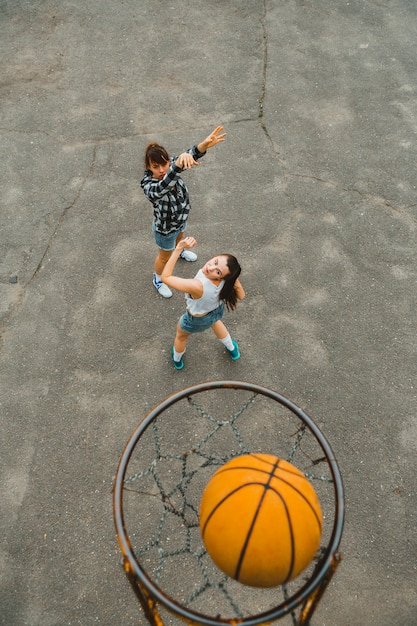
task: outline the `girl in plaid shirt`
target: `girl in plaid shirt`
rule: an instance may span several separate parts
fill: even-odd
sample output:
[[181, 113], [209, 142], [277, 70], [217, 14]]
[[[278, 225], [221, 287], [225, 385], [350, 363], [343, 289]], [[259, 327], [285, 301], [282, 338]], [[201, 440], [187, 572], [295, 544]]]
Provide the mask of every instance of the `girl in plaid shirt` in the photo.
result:
[[[165, 148], [157, 143], [150, 143], [147, 147], [145, 153], [145, 171], [141, 186], [146, 196], [153, 205], [153, 223], [152, 228], [155, 241], [158, 247], [158, 254], [156, 258], [154, 268], [153, 283], [158, 292], [165, 298], [171, 297], [172, 293], [168, 286], [162, 282], [161, 277], [162, 272], [176, 245], [182, 239], [187, 223], [190, 206], [188, 190], [181, 176], [182, 171], [199, 165], [198, 160], [203, 157], [208, 149], [225, 140], [226, 133], [222, 133], [223, 127], [219, 126], [202, 141], [178, 156], [170, 157]], [[190, 261], [197, 261], [197, 255], [183, 247], [180, 258]]]

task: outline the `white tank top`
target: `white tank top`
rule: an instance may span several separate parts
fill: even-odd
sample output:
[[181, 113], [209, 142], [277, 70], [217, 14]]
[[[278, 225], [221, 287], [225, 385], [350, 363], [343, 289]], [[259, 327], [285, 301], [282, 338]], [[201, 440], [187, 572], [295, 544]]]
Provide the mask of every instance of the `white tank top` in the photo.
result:
[[185, 296], [187, 309], [191, 315], [200, 315], [211, 312], [220, 305], [220, 298], [219, 298], [221, 290], [224, 284], [224, 279], [217, 285], [207, 278], [200, 269], [194, 278], [197, 279], [203, 284], [203, 295], [198, 299], [192, 298], [190, 294], [186, 293]]

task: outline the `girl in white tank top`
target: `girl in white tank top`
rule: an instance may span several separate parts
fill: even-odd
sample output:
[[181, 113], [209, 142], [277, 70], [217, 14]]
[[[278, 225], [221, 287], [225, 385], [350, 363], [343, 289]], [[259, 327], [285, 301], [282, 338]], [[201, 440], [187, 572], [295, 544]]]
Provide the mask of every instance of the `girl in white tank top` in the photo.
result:
[[194, 316], [198, 316], [203, 315], [217, 308], [220, 303], [220, 294], [225, 280], [221, 280], [218, 284], [213, 283], [210, 279], [205, 276], [202, 269], [200, 269], [195, 277], [198, 280], [203, 284], [203, 295], [199, 298], [194, 298], [188, 293], [185, 294], [186, 304], [188, 312]]
[[183, 357], [190, 334], [201, 332], [210, 328], [225, 347], [232, 360], [237, 360], [240, 356], [238, 345], [231, 337], [225, 325], [221, 320], [224, 314], [225, 305], [228, 310], [235, 310], [238, 300], [245, 298], [245, 293], [239, 279], [241, 269], [237, 260], [233, 255], [222, 254], [212, 258], [201, 268], [194, 278], [190, 279], [181, 278], [173, 275], [173, 271], [183, 248], [192, 248], [198, 244], [193, 237], [187, 237], [179, 241], [165, 267], [161, 276], [164, 283], [173, 288], [185, 294], [187, 311], [181, 317], [177, 325], [177, 330], [171, 355], [175, 369], [182, 369], [184, 365]]

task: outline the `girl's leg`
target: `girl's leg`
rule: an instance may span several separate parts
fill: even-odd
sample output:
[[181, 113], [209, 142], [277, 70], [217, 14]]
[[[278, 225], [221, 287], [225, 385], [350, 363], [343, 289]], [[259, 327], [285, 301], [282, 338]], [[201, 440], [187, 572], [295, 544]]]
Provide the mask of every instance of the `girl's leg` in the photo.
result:
[[153, 283], [159, 294], [165, 298], [169, 298], [173, 295], [171, 290], [166, 284], [161, 281], [161, 275], [166, 263], [173, 252], [160, 249], [158, 251], [158, 255], [155, 261]]
[[237, 343], [232, 339], [223, 322], [219, 320], [213, 324], [212, 329], [216, 336], [222, 343], [224, 345], [231, 356], [232, 360], [236, 360], [239, 359], [240, 355]]
[[175, 367], [178, 370], [183, 369], [184, 365], [182, 358], [186, 348], [186, 344], [189, 336], [189, 334], [182, 330], [178, 322], [176, 336], [174, 341], [174, 345], [171, 352], [172, 359]]
[[159, 279], [161, 275], [164, 268], [172, 253], [172, 251], [167, 250], [158, 249], [158, 254], [156, 258], [154, 267], [155, 273]]
[[176, 332], [176, 336], [174, 342], [174, 348], [175, 352], [182, 355], [185, 351], [187, 342], [190, 335], [190, 333], [185, 332], [180, 326], [178, 321]]
[[222, 321], [220, 320], [219, 320], [213, 324], [212, 329], [218, 339], [222, 341], [222, 340], [226, 338], [229, 334], [226, 327]]

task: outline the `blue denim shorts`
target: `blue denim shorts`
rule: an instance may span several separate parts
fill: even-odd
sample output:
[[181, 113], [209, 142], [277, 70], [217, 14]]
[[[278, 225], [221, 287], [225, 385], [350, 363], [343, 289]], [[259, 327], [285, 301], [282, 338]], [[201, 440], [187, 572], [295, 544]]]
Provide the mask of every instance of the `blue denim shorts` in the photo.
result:
[[176, 244], [176, 240], [179, 234], [185, 231], [186, 227], [186, 223], [184, 223], [182, 227], [178, 230], [171, 233], [167, 235], [164, 235], [156, 231], [154, 223], [153, 222], [152, 229], [153, 233], [156, 244], [161, 250], [167, 251], [171, 251], [175, 249]]
[[200, 317], [191, 315], [187, 310], [180, 318], [179, 323], [182, 330], [188, 333], [195, 333], [202, 332], [210, 328], [216, 322], [222, 319], [224, 312], [224, 303], [222, 302], [217, 308], [205, 315]]

